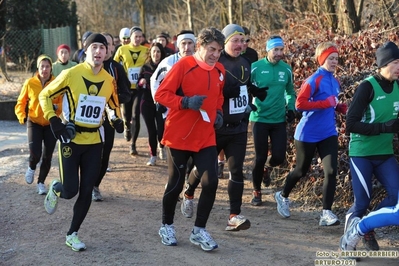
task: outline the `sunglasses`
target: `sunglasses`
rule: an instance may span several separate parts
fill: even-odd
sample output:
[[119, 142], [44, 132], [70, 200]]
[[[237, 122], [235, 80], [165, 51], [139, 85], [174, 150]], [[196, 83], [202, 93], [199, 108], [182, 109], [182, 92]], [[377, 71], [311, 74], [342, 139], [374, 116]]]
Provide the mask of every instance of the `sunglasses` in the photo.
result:
[[123, 40], [129, 40], [131, 38], [129, 37], [123, 37]]
[[248, 39], [244, 40], [245, 43], [249, 43], [250, 41], [250, 39]]

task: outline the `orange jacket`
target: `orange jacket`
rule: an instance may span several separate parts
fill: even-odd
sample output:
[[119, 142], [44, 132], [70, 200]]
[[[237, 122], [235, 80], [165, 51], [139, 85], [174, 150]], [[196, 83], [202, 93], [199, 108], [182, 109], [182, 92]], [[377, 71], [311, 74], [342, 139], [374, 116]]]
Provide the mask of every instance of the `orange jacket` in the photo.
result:
[[[44, 118], [44, 114], [40, 105], [38, 97], [40, 92], [52, 81], [56, 78], [53, 75], [45, 84], [43, 88], [39, 77], [37, 72], [35, 76], [26, 80], [23, 86], [17, 101], [15, 108], [15, 113], [20, 123], [20, 124], [24, 124], [26, 117], [27, 119], [26, 108], [28, 104], [28, 116], [30, 121], [37, 124], [44, 126], [49, 125], [49, 121]], [[53, 100], [53, 104], [58, 106], [57, 107], [56, 113], [59, 117], [62, 111], [62, 96], [61, 96]]]
[[[155, 101], [165, 106], [170, 108], [165, 124], [165, 129], [162, 141], [163, 144], [174, 149], [185, 150], [197, 152], [205, 147], [216, 146], [216, 138], [214, 124], [216, 118], [217, 110], [222, 110], [223, 99], [223, 90], [225, 79], [225, 70], [222, 64], [218, 62], [212, 70], [208, 71], [201, 68], [196, 62], [193, 56], [189, 56], [181, 59], [172, 67], [162, 82], [155, 95]], [[200, 111], [188, 109], [182, 109], [182, 100], [184, 96], [190, 97], [196, 95], [207, 95], [201, 107], [209, 116], [210, 122], [204, 121]]]

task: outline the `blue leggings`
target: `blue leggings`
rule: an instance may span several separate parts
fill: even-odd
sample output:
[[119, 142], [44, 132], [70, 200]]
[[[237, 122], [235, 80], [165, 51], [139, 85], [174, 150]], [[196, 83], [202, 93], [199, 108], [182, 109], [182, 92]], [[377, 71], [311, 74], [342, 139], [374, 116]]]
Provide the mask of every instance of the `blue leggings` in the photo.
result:
[[363, 218], [359, 224], [359, 228], [361, 232], [361, 233], [365, 234], [377, 228], [388, 226], [397, 225], [399, 225], [399, 200], [396, 205], [397, 206], [389, 207], [385, 207], [378, 210], [372, 212]]
[[365, 215], [370, 204], [372, 193], [372, 178], [373, 174], [383, 186], [387, 193], [387, 197], [378, 205], [377, 209], [394, 206], [398, 202], [399, 180], [399, 167], [394, 155], [385, 160], [373, 160], [363, 157], [350, 157], [350, 168], [352, 179], [352, 185], [354, 196], [354, 204], [348, 211], [346, 218], [346, 224], [347, 226], [353, 217], [362, 217]]

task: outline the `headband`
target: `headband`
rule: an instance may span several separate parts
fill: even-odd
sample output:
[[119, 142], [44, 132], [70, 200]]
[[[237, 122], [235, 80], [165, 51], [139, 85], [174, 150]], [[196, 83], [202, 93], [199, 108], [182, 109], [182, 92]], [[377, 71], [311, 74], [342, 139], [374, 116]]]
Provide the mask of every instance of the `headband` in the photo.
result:
[[282, 38], [278, 37], [277, 38], [269, 39], [266, 44], [266, 50], [267, 52], [271, 50], [276, 47], [280, 46], [284, 46], [284, 43]]
[[176, 41], [179, 46], [180, 42], [184, 40], [185, 39], [189, 39], [193, 41], [193, 43], [196, 43], [196, 39], [194, 35], [195, 34], [187, 33], [183, 33], [185, 34], [181, 34], [177, 36], [177, 41]]
[[334, 53], [338, 53], [338, 51], [336, 47], [334, 46], [332, 46], [327, 49], [323, 51], [317, 59], [318, 62], [320, 66], [324, 64], [325, 60], [327, 59], [330, 54]]

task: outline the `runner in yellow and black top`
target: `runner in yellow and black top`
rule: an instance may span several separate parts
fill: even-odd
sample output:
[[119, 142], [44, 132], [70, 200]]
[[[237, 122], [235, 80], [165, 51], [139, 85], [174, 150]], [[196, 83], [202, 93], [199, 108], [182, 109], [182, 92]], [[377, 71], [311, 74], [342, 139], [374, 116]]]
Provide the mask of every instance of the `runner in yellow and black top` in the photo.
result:
[[132, 141], [130, 152], [131, 155], [138, 155], [136, 148], [136, 142], [140, 129], [140, 103], [142, 94], [142, 90], [136, 90], [139, 74], [142, 67], [145, 63], [147, 56], [148, 48], [139, 44], [142, 42], [142, 30], [138, 27], [133, 27], [131, 30], [131, 43], [120, 47], [116, 52], [114, 56], [114, 60], [123, 65], [131, 84], [131, 97], [130, 101], [121, 105], [125, 128], [124, 136], [127, 141], [133, 140]]
[[[86, 57], [84, 62], [63, 72], [39, 94], [39, 98], [45, 118], [49, 120], [51, 128], [56, 138], [60, 140], [59, 151], [60, 174], [61, 180], [54, 180], [51, 184], [44, 203], [46, 211], [51, 215], [56, 211], [58, 197], [70, 199], [80, 192], [73, 209], [73, 218], [66, 239], [66, 244], [75, 251], [80, 251], [87, 248], [78, 238], [77, 233], [90, 207], [93, 187], [99, 174], [103, 142], [101, 125], [106, 104], [112, 109], [116, 111], [116, 117], [110, 119], [116, 129], [121, 132], [123, 128], [123, 121], [117, 117], [119, 112], [117, 108], [119, 104], [117, 96], [115, 80], [102, 68], [107, 49], [107, 40], [102, 34], [93, 34], [88, 37], [85, 47]], [[64, 94], [63, 109], [64, 116], [69, 122], [66, 126], [56, 116], [50, 100]]]

